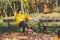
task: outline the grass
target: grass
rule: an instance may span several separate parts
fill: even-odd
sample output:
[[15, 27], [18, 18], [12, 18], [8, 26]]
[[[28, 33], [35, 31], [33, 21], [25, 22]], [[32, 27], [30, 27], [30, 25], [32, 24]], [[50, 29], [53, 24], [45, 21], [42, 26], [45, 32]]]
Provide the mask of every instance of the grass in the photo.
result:
[[34, 13], [30, 14], [31, 17], [40, 18], [60, 18], [60, 13], [52, 12], [54, 13], [42, 14], [44, 13], [37, 14], [39, 13]]
[[[36, 19], [43, 18], [60, 18], [60, 14], [55, 12], [47, 14], [40, 13], [40, 14], [37, 13], [33, 14], [33, 13], [29, 15], [33, 18], [38, 18]], [[50, 26], [59, 26], [60, 24], [60, 22], [45, 22], [45, 25]], [[35, 23], [35, 22], [34, 21], [34, 23]]]

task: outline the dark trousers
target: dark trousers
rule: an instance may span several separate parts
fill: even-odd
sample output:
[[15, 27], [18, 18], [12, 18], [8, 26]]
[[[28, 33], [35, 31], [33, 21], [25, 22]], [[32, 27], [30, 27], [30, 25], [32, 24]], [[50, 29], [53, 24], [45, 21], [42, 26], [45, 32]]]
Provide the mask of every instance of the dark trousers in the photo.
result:
[[23, 21], [19, 23], [19, 27], [22, 27], [22, 33], [25, 33], [25, 28], [27, 28], [28, 30], [29, 27], [26, 20]]

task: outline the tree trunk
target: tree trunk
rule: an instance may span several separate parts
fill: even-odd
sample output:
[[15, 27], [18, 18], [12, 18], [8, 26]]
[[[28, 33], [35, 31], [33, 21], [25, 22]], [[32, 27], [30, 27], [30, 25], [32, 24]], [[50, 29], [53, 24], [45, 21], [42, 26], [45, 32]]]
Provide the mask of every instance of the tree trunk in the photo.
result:
[[7, 15], [7, 10], [6, 12], [4, 8], [3, 11], [5, 15], [5, 17], [9, 17]]
[[21, 8], [23, 13], [24, 13], [23, 4], [23, 0], [21, 0]]

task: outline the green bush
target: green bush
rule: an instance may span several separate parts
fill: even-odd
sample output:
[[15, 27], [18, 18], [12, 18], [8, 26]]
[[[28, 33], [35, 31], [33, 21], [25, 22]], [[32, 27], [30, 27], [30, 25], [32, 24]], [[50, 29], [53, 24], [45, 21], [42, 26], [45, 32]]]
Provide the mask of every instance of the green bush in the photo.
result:
[[6, 23], [2, 21], [4, 20], [0, 20], [0, 26], [4, 26], [5, 24]]

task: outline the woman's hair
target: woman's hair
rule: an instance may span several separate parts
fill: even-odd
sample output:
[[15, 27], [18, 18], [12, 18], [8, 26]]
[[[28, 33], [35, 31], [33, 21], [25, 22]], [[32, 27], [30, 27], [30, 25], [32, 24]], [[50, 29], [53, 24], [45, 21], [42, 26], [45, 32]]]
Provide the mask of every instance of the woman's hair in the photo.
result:
[[20, 10], [21, 12], [21, 9], [18, 9], [17, 12], [18, 14]]

